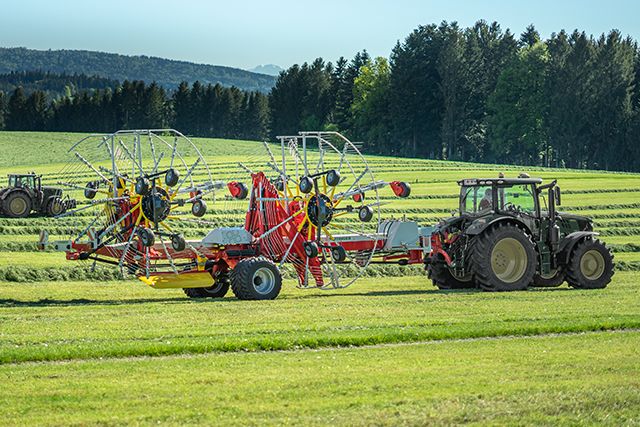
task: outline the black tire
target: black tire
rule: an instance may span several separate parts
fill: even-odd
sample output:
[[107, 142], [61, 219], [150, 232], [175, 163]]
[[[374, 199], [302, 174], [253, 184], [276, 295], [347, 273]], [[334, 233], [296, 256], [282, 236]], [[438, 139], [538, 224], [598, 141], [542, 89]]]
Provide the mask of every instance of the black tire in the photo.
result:
[[268, 300], [275, 299], [278, 295], [281, 289], [282, 283], [282, 276], [276, 265], [271, 261], [263, 257], [257, 257], [241, 260], [231, 272], [231, 287], [234, 294], [239, 300]]
[[201, 217], [205, 215], [207, 211], [207, 206], [205, 201], [201, 199], [198, 199], [193, 202], [191, 212], [192, 210], [192, 214], [196, 217]]
[[184, 288], [183, 290], [186, 295], [191, 298], [223, 298], [227, 294], [230, 287], [230, 280], [228, 274], [224, 273], [218, 276], [215, 280], [213, 286], [205, 288]]
[[427, 266], [428, 276], [432, 281], [433, 285], [441, 290], [467, 289], [476, 288], [476, 286], [470, 274], [466, 277], [462, 278], [456, 278], [444, 261], [441, 256], [435, 256]]
[[341, 177], [339, 172], [336, 170], [329, 170], [326, 176], [326, 181], [329, 186], [333, 187], [337, 186], [340, 182]]
[[475, 242], [470, 254], [473, 259], [471, 265], [474, 279], [480, 288], [487, 291], [508, 291], [525, 290], [533, 282], [533, 278], [536, 271], [537, 259], [535, 248], [530, 238], [522, 229], [507, 223], [499, 223], [474, 238]]
[[51, 197], [47, 203], [46, 210], [46, 214], [50, 217], [54, 217], [62, 214], [66, 211], [66, 207], [62, 200], [58, 197]]
[[304, 251], [308, 258], [314, 258], [318, 256], [319, 250], [318, 245], [314, 242], [305, 242], [303, 245]]
[[609, 284], [614, 273], [614, 267], [613, 256], [609, 249], [601, 241], [588, 238], [576, 244], [570, 255], [569, 262], [567, 268], [567, 281], [571, 287], [582, 289], [600, 289], [604, 288]]
[[300, 179], [299, 187], [300, 191], [305, 194], [306, 194], [310, 193], [313, 189], [313, 181], [308, 177], [304, 177]]
[[405, 182], [401, 182], [400, 185], [402, 189], [402, 191], [399, 197], [404, 198], [406, 198], [410, 196], [411, 192], [411, 187], [409, 183]]
[[332, 259], [336, 262], [340, 263], [345, 261], [347, 256], [346, 251], [343, 246], [336, 246], [331, 248], [331, 253]]
[[170, 169], [166, 172], [165, 177], [165, 183], [168, 187], [172, 187], [174, 186], [178, 183], [179, 179], [179, 172], [174, 169]]
[[84, 194], [85, 198], [90, 199], [94, 199], [97, 193], [97, 188], [98, 186], [96, 182], [91, 182], [87, 183], [85, 188], [84, 190]]
[[185, 250], [186, 246], [186, 242], [183, 236], [181, 235], [173, 235], [171, 238], [171, 244], [174, 251], [179, 252]]
[[5, 199], [3, 203], [3, 211], [6, 216], [13, 218], [26, 218], [30, 213], [32, 208], [32, 204], [30, 199], [28, 195], [21, 191], [12, 191]]
[[135, 188], [134, 186], [135, 192], [139, 195], [140, 195], [144, 196], [148, 194], [150, 189], [150, 185], [149, 180], [143, 177], [139, 177], [136, 179]]
[[248, 195], [249, 191], [248, 186], [243, 183], [239, 182], [238, 184], [241, 190], [238, 196], [237, 195], [237, 199], [242, 200], [246, 199]]
[[553, 274], [548, 277], [544, 277], [537, 273], [534, 275], [533, 282], [533, 286], [538, 287], [557, 287], [563, 284], [565, 280], [565, 274], [563, 270], [557, 269], [554, 274]]
[[138, 235], [143, 246], [148, 247], [150, 247], [154, 245], [155, 241], [155, 236], [154, 231], [148, 228], [140, 228], [138, 231]]
[[358, 217], [360, 221], [365, 222], [370, 222], [374, 215], [373, 209], [369, 206], [363, 206], [359, 208], [358, 213]]

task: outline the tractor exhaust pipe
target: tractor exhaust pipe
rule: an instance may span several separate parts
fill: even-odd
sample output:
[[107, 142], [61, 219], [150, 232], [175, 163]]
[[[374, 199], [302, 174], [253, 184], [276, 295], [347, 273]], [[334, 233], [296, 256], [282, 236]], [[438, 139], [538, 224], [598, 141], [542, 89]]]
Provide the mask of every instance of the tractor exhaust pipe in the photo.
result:
[[[556, 202], [556, 188], [553, 186], [548, 189], [549, 209], [549, 237], [548, 235], [549, 245], [552, 253], [557, 253], [559, 247], [560, 233], [560, 228], [557, 223]], [[556, 259], [553, 256], [552, 259]]]

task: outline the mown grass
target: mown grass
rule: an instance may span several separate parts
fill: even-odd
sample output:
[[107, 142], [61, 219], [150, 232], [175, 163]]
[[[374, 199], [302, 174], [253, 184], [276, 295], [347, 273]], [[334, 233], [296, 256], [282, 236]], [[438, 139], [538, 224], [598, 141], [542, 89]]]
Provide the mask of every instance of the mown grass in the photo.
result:
[[141, 283], [119, 282], [105, 284], [67, 283], [0, 284], [0, 324], [0, 363], [109, 357], [140, 356], [238, 351], [273, 350], [361, 345], [445, 339], [635, 328], [640, 328], [640, 301], [637, 297], [638, 273], [619, 273], [614, 285], [605, 290], [593, 291], [570, 290], [566, 288], [499, 294], [475, 292], [445, 292], [432, 290], [424, 277], [409, 277], [397, 282], [384, 278], [367, 279], [342, 292], [298, 291], [288, 282], [279, 300], [256, 302], [239, 301], [230, 297], [219, 300], [192, 301], [184, 298], [181, 291], [157, 291], [146, 288]]
[[635, 425], [640, 418], [640, 332], [601, 332], [577, 335], [551, 336], [471, 341], [449, 341], [397, 346], [260, 353], [240, 353], [179, 357], [79, 361], [61, 363], [0, 365], [2, 425], [36, 424], [41, 425], [201, 424], [210, 425], [456, 425], [462, 424], [506, 425]]
[[[89, 134], [83, 133], [37, 132], [12, 132], [2, 131], [0, 135], [0, 147], [2, 154], [0, 158], [0, 170], [4, 169], [17, 168], [17, 172], [26, 172], [37, 166], [42, 173], [59, 171], [59, 167], [67, 163], [70, 159], [68, 151], [71, 146]], [[208, 138], [190, 138], [199, 149], [207, 152], [213, 150], [219, 155], [225, 156], [232, 155], [238, 156], [252, 152], [257, 142]], [[42, 168], [47, 164], [52, 166]]]
[[[377, 179], [411, 181], [413, 198], [403, 200], [393, 199], [389, 190], [382, 191], [382, 218], [406, 216], [428, 226], [457, 208], [458, 178], [495, 176], [502, 171], [513, 177], [523, 170], [547, 180], [558, 178], [563, 191], [563, 210], [593, 217], [602, 237], [614, 250], [619, 270], [606, 290], [538, 289], [518, 293], [444, 292], [436, 290], [419, 269], [371, 268], [368, 276], [344, 291], [299, 291], [289, 279], [276, 301], [236, 301], [231, 295], [221, 300], [189, 300], [178, 290], [154, 290], [136, 281], [114, 280], [113, 270], [90, 271], [90, 264], [66, 262], [62, 253], [34, 252], [39, 230], [48, 229], [52, 239], [65, 238], [70, 226], [90, 221], [89, 216], [59, 220], [36, 216], [25, 220], [0, 219], [0, 425], [33, 424], [255, 424], [417, 425], [434, 424], [632, 424], [640, 422], [640, 358], [640, 301], [637, 290], [640, 275], [640, 175], [367, 156]], [[0, 132], [0, 174], [36, 170], [52, 182], [68, 158], [66, 151], [82, 134]], [[259, 142], [194, 138], [214, 174], [226, 175], [259, 147]], [[213, 202], [205, 219], [222, 225], [239, 224], [243, 219], [244, 206]], [[210, 227], [191, 224], [175, 227], [190, 238], [201, 238]], [[540, 334], [588, 333], [541, 338]], [[398, 345], [389, 347], [365, 347], [379, 344]]]

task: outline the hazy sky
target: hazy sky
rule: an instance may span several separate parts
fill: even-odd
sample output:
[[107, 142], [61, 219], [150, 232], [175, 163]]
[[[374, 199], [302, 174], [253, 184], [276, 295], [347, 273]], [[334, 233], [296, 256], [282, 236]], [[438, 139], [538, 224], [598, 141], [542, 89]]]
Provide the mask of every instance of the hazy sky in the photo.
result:
[[328, 60], [334, 60], [340, 56], [351, 57], [357, 51], [365, 48], [374, 56], [388, 56], [397, 39], [401, 40], [419, 24], [438, 23], [443, 20], [458, 21], [461, 26], [468, 26], [480, 19], [495, 20], [519, 35], [529, 23], [534, 23], [544, 37], [563, 28], [570, 30], [577, 28], [597, 35], [615, 28], [640, 40], [640, 0], [593, 1], [589, 0], [531, 0], [527, 1], [471, 0], [449, 1], [387, 0], [316, 0], [227, 1], [181, 0], [100, 0], [3, 0], [0, 9], [0, 45], [6, 47], [21, 46], [38, 49], [85, 49], [127, 54], [142, 54], [205, 63], [247, 68], [260, 64], [272, 63], [285, 67], [321, 56]]

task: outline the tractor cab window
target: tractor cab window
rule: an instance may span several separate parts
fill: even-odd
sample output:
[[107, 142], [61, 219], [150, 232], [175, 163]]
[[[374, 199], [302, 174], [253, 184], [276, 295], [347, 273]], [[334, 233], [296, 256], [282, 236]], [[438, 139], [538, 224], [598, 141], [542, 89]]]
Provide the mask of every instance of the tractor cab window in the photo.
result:
[[19, 188], [36, 188], [35, 184], [35, 180], [33, 176], [17, 176], [13, 175], [15, 176], [10, 176], [9, 181], [9, 186]]
[[27, 177], [22, 177], [22, 183], [23, 187], [30, 188], [32, 189], [36, 187], [35, 184], [35, 180], [33, 176], [25, 176]]
[[461, 193], [462, 196], [461, 201], [461, 207], [462, 213], [479, 213], [489, 211], [493, 208], [492, 193], [492, 186], [463, 186]]
[[536, 209], [535, 195], [533, 187], [529, 184], [523, 185], [516, 185], [498, 188], [498, 209], [505, 211], [514, 211], [523, 212], [531, 215], [535, 213]]

